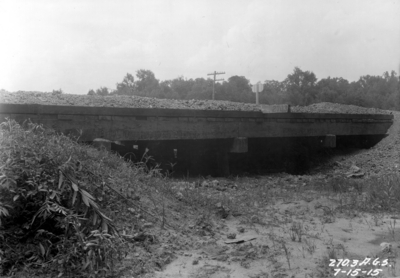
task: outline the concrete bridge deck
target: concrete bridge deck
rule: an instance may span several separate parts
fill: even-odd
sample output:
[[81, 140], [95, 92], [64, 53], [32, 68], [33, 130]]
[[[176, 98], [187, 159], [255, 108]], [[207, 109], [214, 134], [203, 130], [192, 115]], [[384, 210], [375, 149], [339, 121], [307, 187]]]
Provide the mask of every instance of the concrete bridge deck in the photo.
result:
[[333, 114], [311, 113], [271, 113], [236, 111], [170, 109], [95, 107], [88, 107], [28, 104], [0, 104], [0, 119], [3, 120], [7, 117], [21, 121], [29, 119], [64, 133], [77, 134], [82, 131], [79, 141], [92, 141], [96, 138], [104, 138], [109, 140], [130, 141], [166, 140], [219, 139], [236, 138], [240, 137], [251, 138], [306, 137], [321, 137], [329, 134], [337, 136], [378, 135], [384, 135], [393, 122], [393, 115], [375, 114]]

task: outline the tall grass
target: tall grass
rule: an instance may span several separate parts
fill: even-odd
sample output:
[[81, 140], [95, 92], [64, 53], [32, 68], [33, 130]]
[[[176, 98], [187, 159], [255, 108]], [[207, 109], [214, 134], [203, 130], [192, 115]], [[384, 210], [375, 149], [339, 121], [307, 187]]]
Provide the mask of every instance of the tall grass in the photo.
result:
[[10, 275], [22, 268], [39, 269], [43, 271], [71, 277], [101, 277], [114, 273], [116, 263], [124, 253], [124, 242], [112, 220], [108, 215], [113, 211], [117, 211], [121, 204], [121, 194], [129, 190], [140, 194], [141, 180], [146, 179], [145, 172], [139, 167], [134, 167], [119, 157], [111, 154], [104, 150], [97, 150], [90, 146], [79, 144], [72, 139], [36, 124], [25, 122], [22, 126], [13, 120], [8, 120], [0, 124], [0, 272], [4, 275]]

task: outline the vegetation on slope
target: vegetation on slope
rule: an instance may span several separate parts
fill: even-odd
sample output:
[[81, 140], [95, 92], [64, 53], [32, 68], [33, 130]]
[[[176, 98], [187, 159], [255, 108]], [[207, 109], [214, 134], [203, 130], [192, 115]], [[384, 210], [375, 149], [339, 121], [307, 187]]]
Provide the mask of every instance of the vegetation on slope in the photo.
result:
[[141, 167], [133, 167], [120, 158], [105, 151], [99, 151], [90, 146], [81, 145], [70, 138], [44, 129], [39, 125], [26, 122], [21, 126], [11, 119], [0, 124], [0, 270], [3, 275], [12, 274], [23, 266], [28, 269], [41, 269], [48, 272], [53, 271], [61, 275], [96, 277], [112, 273], [114, 269], [114, 263], [124, 254], [124, 243], [109, 215], [121, 208], [121, 191], [135, 192], [139, 187], [138, 179], [146, 174]]

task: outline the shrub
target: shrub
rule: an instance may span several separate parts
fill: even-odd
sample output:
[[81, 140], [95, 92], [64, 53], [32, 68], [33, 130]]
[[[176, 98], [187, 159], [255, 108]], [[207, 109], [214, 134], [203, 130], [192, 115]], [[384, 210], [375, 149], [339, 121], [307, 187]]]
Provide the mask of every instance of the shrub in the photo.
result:
[[58, 89], [60, 90], [54, 90], [52, 91], [52, 95], [60, 95], [64, 93], [62, 90], [63, 89]]
[[63, 135], [59, 135], [36, 124], [25, 122], [22, 126], [11, 119], [0, 124], [0, 270], [3, 275], [12, 273], [22, 265], [68, 274], [74, 276], [96, 277], [112, 273], [115, 260], [121, 257], [123, 243], [110, 219], [100, 208], [100, 203], [105, 204], [110, 201], [102, 177], [98, 176], [95, 170], [89, 170], [90, 158], [87, 151], [96, 151], [88, 146], [83, 146]]
[[382, 211], [380, 210], [389, 211], [400, 211], [400, 175], [397, 173], [391, 173], [384, 176], [377, 178], [372, 179], [368, 182], [366, 187], [367, 197], [367, 201], [371, 208], [375, 211]]

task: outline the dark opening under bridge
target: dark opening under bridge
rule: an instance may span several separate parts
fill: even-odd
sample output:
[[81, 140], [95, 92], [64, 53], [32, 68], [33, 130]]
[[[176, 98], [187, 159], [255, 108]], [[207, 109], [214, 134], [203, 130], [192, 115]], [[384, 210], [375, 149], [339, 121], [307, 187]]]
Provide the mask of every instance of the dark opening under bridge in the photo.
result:
[[308, 155], [320, 149], [326, 147], [332, 148], [338, 146], [355, 144], [370, 147], [382, 139], [393, 122], [393, 115], [381, 114], [334, 114], [312, 113], [273, 113], [233, 111], [175, 109], [129, 108], [44, 105], [32, 104], [0, 104], [0, 119], [12, 118], [20, 122], [28, 119], [67, 134], [79, 136], [79, 141], [92, 142], [99, 138], [109, 140], [102, 141], [102, 145], [123, 155], [128, 153], [140, 159], [144, 152], [154, 157], [156, 162], [177, 164], [175, 170], [196, 174], [209, 173], [215, 175], [227, 175], [230, 170], [246, 164], [250, 167], [283, 167], [293, 171], [301, 171], [307, 168]]

